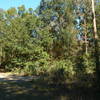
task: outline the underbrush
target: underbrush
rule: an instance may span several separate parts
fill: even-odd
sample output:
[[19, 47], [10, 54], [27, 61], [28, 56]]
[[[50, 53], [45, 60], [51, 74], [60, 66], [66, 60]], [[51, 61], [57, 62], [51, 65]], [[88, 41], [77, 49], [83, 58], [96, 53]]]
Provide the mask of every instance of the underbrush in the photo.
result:
[[75, 75], [74, 65], [70, 60], [66, 59], [67, 60], [58, 60], [50, 62], [44, 61], [43, 63], [43, 61], [32, 63], [27, 63], [27, 66], [26, 66], [22, 68], [15, 68], [11, 71], [14, 73], [18, 73], [17, 74], [26, 76], [27, 75], [32, 75], [41, 76], [45, 76], [46, 80], [47, 78], [50, 83], [55, 83], [59, 84], [60, 83], [62, 84], [66, 82], [66, 80], [73, 79], [73, 78]]
[[48, 59], [48, 57], [45, 58], [45, 57], [41, 59], [39, 59], [36, 61], [28, 61], [24, 63], [24, 67], [16, 67], [11, 70], [13, 71], [11, 72], [16, 73], [20, 75], [26, 76], [31, 75], [38, 76], [42, 76], [46, 79], [47, 79], [49, 83], [58, 84], [63, 84], [75, 82], [80, 83], [78, 84], [82, 83], [82, 87], [83, 85], [86, 86], [91, 86], [91, 82], [92, 84], [94, 80], [95, 82], [94, 71], [95, 73], [94, 65], [95, 67], [93, 60], [89, 60], [90, 57], [87, 55], [86, 55], [81, 58], [80, 57], [80, 62], [76, 62], [72, 61], [69, 59], [52, 60]]

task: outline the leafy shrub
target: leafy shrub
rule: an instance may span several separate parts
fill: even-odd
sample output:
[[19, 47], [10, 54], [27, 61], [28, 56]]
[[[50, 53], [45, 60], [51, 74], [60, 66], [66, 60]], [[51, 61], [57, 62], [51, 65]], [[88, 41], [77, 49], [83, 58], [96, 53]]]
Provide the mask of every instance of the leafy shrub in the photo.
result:
[[90, 54], [89, 53], [87, 54], [79, 55], [76, 59], [76, 63], [75, 61], [76, 65], [76, 71], [78, 76], [81, 76], [78, 74], [92, 74], [95, 70], [95, 62], [94, 57]]
[[18, 61], [15, 60], [17, 59], [13, 60], [14, 65], [18, 66], [20, 67], [14, 67], [15, 72], [17, 72], [21, 73], [25, 75], [36, 75], [45, 74], [48, 68], [48, 65], [49, 56], [45, 51], [39, 52], [41, 53], [37, 52], [37, 56], [35, 51], [35, 57], [34, 55], [32, 59], [35, 59], [31, 61], [25, 60], [24, 62], [23, 59], [20, 63], [20, 60], [16, 60]]
[[73, 77], [75, 73], [74, 68], [74, 64], [69, 60], [61, 60], [59, 61], [54, 61], [52, 65], [50, 66], [48, 70], [49, 74], [50, 77], [53, 82], [57, 82], [60, 83], [64, 82], [68, 79]]
[[85, 73], [90, 74], [94, 72], [95, 72], [95, 60], [93, 59], [94, 58], [89, 55], [89, 54], [85, 54], [83, 57], [83, 63], [82, 61], [83, 64], [85, 69]]

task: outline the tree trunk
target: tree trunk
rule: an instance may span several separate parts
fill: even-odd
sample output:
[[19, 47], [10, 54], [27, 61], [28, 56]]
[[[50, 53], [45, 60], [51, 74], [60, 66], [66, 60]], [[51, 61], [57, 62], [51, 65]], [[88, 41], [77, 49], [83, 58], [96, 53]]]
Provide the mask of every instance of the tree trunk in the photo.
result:
[[96, 68], [96, 72], [97, 82], [99, 86], [100, 84], [100, 67], [99, 56], [99, 52], [98, 48], [99, 50], [98, 41], [97, 31], [96, 22], [96, 18], [95, 13], [94, 0], [92, 0], [92, 8], [93, 16], [93, 20], [94, 34], [94, 39], [95, 51], [95, 55], [94, 53], [95, 56]]

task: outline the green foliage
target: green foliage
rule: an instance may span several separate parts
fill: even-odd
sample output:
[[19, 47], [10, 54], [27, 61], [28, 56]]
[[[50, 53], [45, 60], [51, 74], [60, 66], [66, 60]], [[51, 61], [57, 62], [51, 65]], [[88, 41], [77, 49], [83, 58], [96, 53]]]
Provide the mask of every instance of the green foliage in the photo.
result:
[[[68, 79], [72, 79], [78, 72], [78, 75], [83, 74], [93, 74], [95, 71], [95, 62], [93, 52], [94, 54], [94, 49], [93, 38], [90, 40], [93, 42], [87, 42], [87, 44], [88, 54], [85, 54], [85, 49], [86, 43], [83, 41], [78, 41], [76, 37], [78, 30], [75, 29], [75, 25], [74, 22], [75, 18], [80, 16], [74, 14], [74, 10], [75, 10], [74, 6], [78, 6], [79, 4], [75, 2], [72, 1], [74, 0], [50, 0], [46, 1], [42, 0], [40, 6], [34, 12], [32, 8], [30, 8], [26, 10], [24, 5], [23, 5], [17, 8], [19, 9], [11, 8], [6, 11], [1, 11], [0, 14], [0, 67], [2, 67], [8, 71], [12, 71], [21, 73], [24, 75], [48, 75], [54, 82], [58, 82], [59, 83], [64, 82]], [[84, 28], [84, 22], [81, 26], [85, 29], [86, 29], [86, 34], [91, 34], [90, 37], [93, 37], [92, 32], [93, 34], [93, 27], [92, 23], [91, 9], [87, 7], [86, 9], [87, 1], [83, 1], [83, 7], [85, 11], [84, 14], [86, 18], [87, 30], [85, 26]], [[97, 27], [99, 28], [100, 19], [97, 15]], [[99, 14], [100, 7], [96, 5], [96, 13]], [[100, 36], [99, 32], [98, 30], [99, 38]], [[99, 45], [100, 47], [100, 42]]]
[[[18, 62], [18, 59], [17, 61], [13, 61], [13, 63], [12, 64], [20, 67], [14, 68], [15, 70], [12, 71], [19, 72], [20, 74], [29, 75], [38, 75], [45, 74], [46, 73], [48, 68], [47, 69], [48, 65], [48, 60], [50, 59], [48, 54], [45, 52], [41, 51], [41, 50], [36, 48], [36, 51], [32, 53], [34, 53], [32, 58], [32, 55], [30, 56], [31, 58], [30, 59], [32, 60], [28, 60], [24, 59], [24, 60]], [[21, 58], [19, 59], [21, 60]]]
[[68, 79], [74, 78], [73, 77], [75, 74], [74, 65], [71, 61], [66, 59], [66, 60], [55, 61], [53, 62], [48, 70], [49, 74], [50, 77], [53, 82], [63, 83], [64, 82]]
[[94, 58], [92, 54], [91, 56], [88, 52], [88, 54], [80, 55], [78, 56], [76, 62], [75, 61], [76, 67], [75, 65], [76, 75], [78, 75], [78, 77], [83, 76], [87, 74], [91, 74], [95, 73], [95, 67], [96, 69], [95, 60]]
[[84, 66], [85, 70], [85, 71], [87, 74], [91, 74], [95, 72], [95, 60], [93, 59], [94, 58], [89, 55], [89, 54], [85, 54], [83, 57], [83, 62], [82, 62]]

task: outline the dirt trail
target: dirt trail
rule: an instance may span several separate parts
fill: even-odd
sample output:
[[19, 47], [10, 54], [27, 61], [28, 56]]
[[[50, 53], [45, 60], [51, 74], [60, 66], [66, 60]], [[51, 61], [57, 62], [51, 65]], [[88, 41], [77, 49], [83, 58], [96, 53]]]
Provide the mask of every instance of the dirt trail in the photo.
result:
[[0, 78], [6, 78], [10, 76], [12, 74], [10, 73], [0, 73]]
[[31, 81], [34, 77], [34, 79], [38, 78], [34, 76], [20, 76], [15, 74], [9, 73], [1, 73], [0, 71], [0, 81]]
[[92, 92], [90, 88], [90, 90], [88, 89], [85, 90], [84, 88], [80, 89], [82, 88], [74, 88], [76, 89], [69, 87], [69, 89], [65, 88], [65, 86], [63, 87], [59, 85], [59, 86], [47, 84], [48, 82], [45, 80], [40, 79], [39, 76], [20, 76], [15, 74], [7, 73], [0, 73], [0, 100], [100, 100], [100, 93]]

